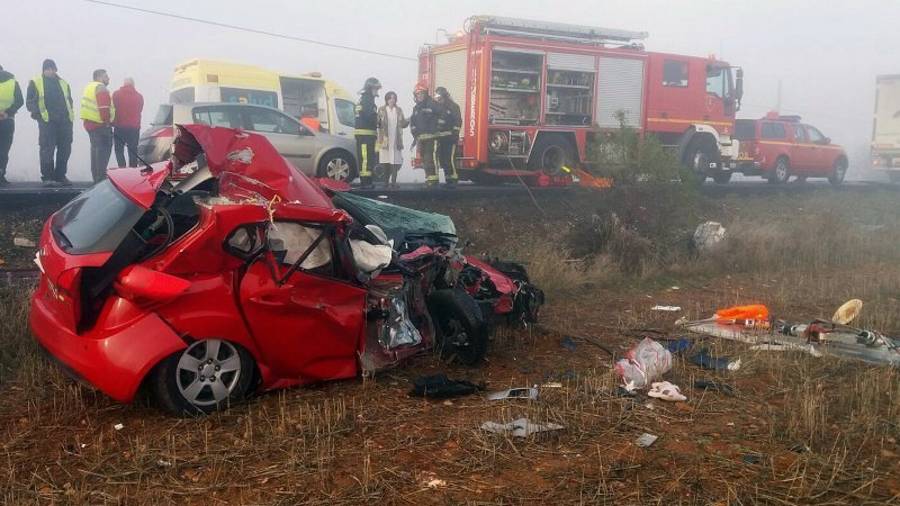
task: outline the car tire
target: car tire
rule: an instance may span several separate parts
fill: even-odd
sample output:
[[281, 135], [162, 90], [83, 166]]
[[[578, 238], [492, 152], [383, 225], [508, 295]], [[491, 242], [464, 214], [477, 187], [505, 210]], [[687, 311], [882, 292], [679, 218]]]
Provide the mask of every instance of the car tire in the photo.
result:
[[783, 184], [787, 182], [790, 176], [790, 165], [788, 159], [784, 157], [779, 157], [776, 162], [776, 165], [768, 176], [768, 182], [772, 184]]
[[255, 382], [255, 370], [253, 358], [243, 347], [225, 340], [215, 339], [204, 339], [193, 342], [185, 349], [171, 355], [162, 361], [154, 370], [150, 379], [150, 390], [153, 397], [164, 409], [177, 416], [193, 416], [207, 414], [223, 409], [244, 399], [250, 392]]
[[733, 172], [727, 171], [729, 172], [719, 172], [712, 176], [715, 183], [720, 184], [728, 184], [732, 177]]
[[334, 150], [325, 154], [319, 162], [317, 172], [317, 177], [327, 178], [335, 180], [349, 183], [356, 179], [357, 175], [356, 164], [352, 155], [348, 152], [341, 150]]
[[832, 185], [837, 186], [843, 183], [846, 173], [848, 166], [847, 161], [842, 158], [838, 158], [834, 163], [833, 169], [831, 173], [828, 178], [829, 181]]
[[569, 141], [565, 137], [558, 135], [541, 135], [532, 148], [527, 166], [529, 170], [540, 171], [549, 176], [556, 176], [562, 174], [564, 171], [563, 167], [570, 167], [577, 162], [577, 156], [573, 147]]
[[477, 365], [486, 355], [489, 337], [489, 329], [481, 310], [476, 301], [467, 293], [459, 289], [443, 289], [434, 291], [428, 298], [427, 304], [436, 330], [436, 348], [443, 358], [469, 366]]
[[709, 164], [715, 162], [717, 165], [721, 163], [717, 144], [714, 138], [708, 134], [703, 134], [695, 137], [690, 143], [684, 154], [683, 162], [698, 178], [701, 183], [709, 176], [710, 172]]

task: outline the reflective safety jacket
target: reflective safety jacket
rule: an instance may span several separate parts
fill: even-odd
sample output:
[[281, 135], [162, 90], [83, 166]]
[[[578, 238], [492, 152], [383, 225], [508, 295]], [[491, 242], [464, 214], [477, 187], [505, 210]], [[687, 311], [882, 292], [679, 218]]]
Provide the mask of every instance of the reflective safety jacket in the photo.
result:
[[367, 91], [360, 94], [360, 99], [355, 109], [355, 135], [368, 135], [377, 136], [378, 117], [374, 94]]
[[80, 118], [89, 121], [100, 124], [111, 123], [115, 120], [115, 108], [111, 100], [109, 100], [109, 109], [108, 120], [104, 122], [104, 118], [101, 112], [97, 97], [97, 89], [104, 84], [97, 81], [93, 81], [85, 87], [81, 102]]
[[422, 140], [433, 138], [437, 136], [439, 132], [439, 121], [444, 113], [444, 109], [429, 96], [422, 101], [416, 104], [410, 118], [410, 126], [412, 135], [417, 139]]
[[450, 135], [454, 134], [458, 136], [462, 123], [460, 108], [455, 102], [446, 99], [445, 102], [441, 104], [442, 112], [441, 117], [439, 120], [439, 130], [441, 135]]
[[[28, 109], [35, 119], [39, 118], [45, 122], [49, 122], [52, 115], [56, 115], [52, 118], [55, 122], [61, 120], [60, 116], [64, 106], [69, 122], [73, 121], [74, 115], [71, 96], [71, 90], [69, 84], [61, 78], [47, 78], [40, 74], [33, 78], [29, 85], [28, 98]], [[49, 100], [51, 107], [48, 108], [47, 94], [52, 94], [51, 99], [56, 96], [56, 100]], [[48, 82], [52, 89], [44, 88]], [[59, 89], [52, 85], [59, 84]]]

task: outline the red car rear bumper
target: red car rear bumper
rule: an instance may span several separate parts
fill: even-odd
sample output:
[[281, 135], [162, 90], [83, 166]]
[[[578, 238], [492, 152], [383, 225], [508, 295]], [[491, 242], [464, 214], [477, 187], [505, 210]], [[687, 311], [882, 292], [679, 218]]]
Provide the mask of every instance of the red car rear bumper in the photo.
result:
[[130, 402], [134, 397], [143, 379], [154, 365], [167, 356], [186, 347], [186, 343], [164, 322], [154, 313], [148, 313], [126, 327], [110, 331], [102, 328], [102, 321], [93, 329], [81, 335], [70, 332], [47, 307], [37, 293], [32, 300], [30, 318], [31, 328], [39, 344], [64, 365], [81, 378], [117, 401]]

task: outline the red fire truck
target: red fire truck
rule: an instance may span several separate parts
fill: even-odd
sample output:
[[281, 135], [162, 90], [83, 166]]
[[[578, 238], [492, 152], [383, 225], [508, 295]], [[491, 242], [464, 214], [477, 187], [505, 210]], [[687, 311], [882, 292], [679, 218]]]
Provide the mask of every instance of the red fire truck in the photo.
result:
[[620, 127], [617, 112], [624, 111], [626, 124], [645, 134], [654, 134], [666, 145], [676, 149], [681, 160], [699, 173], [726, 182], [739, 158], [738, 141], [732, 138], [735, 118], [742, 94], [742, 71], [722, 61], [715, 59], [645, 51], [641, 42], [648, 33], [490, 16], [477, 16], [467, 19], [465, 30], [441, 45], [426, 45], [419, 54], [419, 78], [432, 89], [443, 85], [462, 109], [463, 127], [460, 133], [462, 177], [479, 182], [498, 182], [500, 177], [513, 175], [558, 174], [567, 166], [586, 165], [586, 146], [596, 134]]

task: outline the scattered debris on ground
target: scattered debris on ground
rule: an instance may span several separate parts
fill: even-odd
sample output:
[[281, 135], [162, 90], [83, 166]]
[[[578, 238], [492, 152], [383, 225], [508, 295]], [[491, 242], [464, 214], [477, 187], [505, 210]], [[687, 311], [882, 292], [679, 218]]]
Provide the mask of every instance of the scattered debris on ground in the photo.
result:
[[558, 431], [564, 429], [562, 425], [551, 423], [535, 423], [526, 418], [520, 418], [506, 423], [500, 423], [491, 421], [485, 422], [481, 425], [481, 429], [485, 431], [501, 434], [509, 434], [514, 437], [523, 438], [537, 433]]

